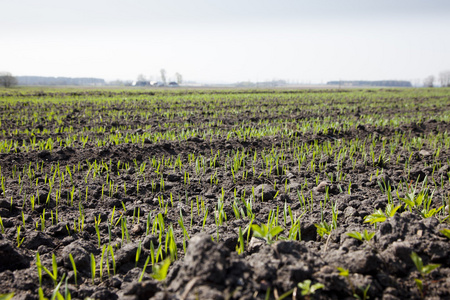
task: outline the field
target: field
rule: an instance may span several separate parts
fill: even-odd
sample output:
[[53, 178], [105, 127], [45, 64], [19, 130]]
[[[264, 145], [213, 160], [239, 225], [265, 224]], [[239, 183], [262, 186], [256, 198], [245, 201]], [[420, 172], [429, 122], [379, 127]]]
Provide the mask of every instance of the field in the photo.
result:
[[0, 292], [5, 300], [13, 294], [16, 299], [236, 299], [450, 299], [450, 161], [450, 89], [288, 90], [206, 90], [22, 89], [0, 89]]

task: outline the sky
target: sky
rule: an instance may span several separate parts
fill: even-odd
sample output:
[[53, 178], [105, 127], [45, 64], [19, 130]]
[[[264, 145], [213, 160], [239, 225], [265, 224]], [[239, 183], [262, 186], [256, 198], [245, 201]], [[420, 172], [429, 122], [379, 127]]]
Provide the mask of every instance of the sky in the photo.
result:
[[438, 76], [441, 71], [450, 70], [450, 1], [446, 0], [307, 0], [229, 0], [225, 1], [211, 0], [146, 0], [81, 0], [73, 1], [39, 0], [0, 0], [0, 71], [7, 71], [15, 75], [83, 77], [96, 77], [108, 80], [135, 80], [140, 73], [152, 80], [160, 80], [160, 69], [165, 69], [169, 79], [175, 79], [175, 72], [181, 73], [185, 81], [227, 83], [243, 81], [267, 81], [283, 79], [295, 83], [325, 83], [330, 80], [410, 80], [417, 83], [430, 75]]

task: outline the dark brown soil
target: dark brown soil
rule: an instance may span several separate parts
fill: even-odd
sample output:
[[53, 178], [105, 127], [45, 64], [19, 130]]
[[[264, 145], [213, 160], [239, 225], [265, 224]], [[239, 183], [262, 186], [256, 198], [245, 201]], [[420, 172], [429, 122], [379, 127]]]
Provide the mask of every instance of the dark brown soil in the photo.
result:
[[[443, 146], [436, 156], [436, 146], [426, 141], [421, 148], [400, 143], [387, 162], [377, 165], [359, 156], [355, 164], [350, 160], [344, 161], [341, 170], [347, 177], [331, 182], [329, 174], [337, 174], [335, 153], [317, 159], [308, 154], [300, 169], [293, 152], [286, 151], [279, 167], [268, 176], [259, 176], [266, 169], [260, 160], [253, 173], [251, 163], [233, 176], [226, 156], [246, 150], [249, 163], [255, 151], [268, 153], [273, 149], [283, 150], [290, 143], [312, 146], [368, 139], [375, 144], [374, 153], [380, 155], [384, 140], [391, 144], [394, 137], [403, 134], [406, 142], [450, 132], [450, 123], [435, 117], [450, 114], [450, 98], [438, 98], [442, 106], [432, 107], [437, 98], [417, 97], [413, 107], [386, 105], [396, 98], [373, 101], [349, 103], [347, 108], [338, 109], [331, 105], [320, 109], [302, 109], [302, 102], [288, 112], [282, 109], [284, 98], [277, 99], [276, 95], [241, 108], [238, 101], [231, 101], [223, 109], [230, 113], [215, 117], [207, 102], [184, 101], [158, 104], [161, 110], [170, 111], [176, 106], [193, 114], [173, 118], [135, 117], [115, 121], [106, 117], [98, 123], [98, 116], [106, 113], [95, 103], [66, 104], [19, 102], [8, 108], [9, 112], [29, 104], [31, 111], [53, 107], [64, 116], [61, 123], [77, 132], [86, 126], [103, 125], [107, 131], [103, 133], [87, 132], [92, 137], [103, 138], [112, 129], [122, 133], [165, 132], [164, 124], [188, 123], [190, 130], [216, 120], [215, 130], [232, 131], [245, 121], [246, 126], [263, 127], [261, 120], [272, 122], [289, 119], [285, 130], [293, 130], [297, 121], [320, 120], [324, 117], [347, 118], [357, 122], [365, 116], [413, 115], [420, 109], [424, 121], [402, 123], [399, 127], [364, 124], [348, 129], [312, 133], [294, 132], [242, 139], [234, 135], [230, 137], [190, 137], [181, 141], [169, 141], [97, 145], [92, 142], [75, 142], [69, 147], [55, 145], [52, 150], [19, 150], [13, 153], [0, 153], [0, 163], [5, 189], [0, 192], [0, 212], [5, 232], [0, 235], [0, 293], [15, 292], [15, 299], [38, 299], [39, 278], [35, 255], [38, 251], [44, 266], [51, 270], [52, 254], [56, 256], [59, 281], [65, 273], [73, 299], [277, 299], [285, 292], [295, 290], [287, 299], [304, 299], [297, 284], [306, 280], [325, 285], [310, 297], [316, 299], [342, 299], [363, 298], [363, 289], [367, 287], [369, 299], [421, 299], [414, 278], [423, 280], [423, 296], [428, 299], [450, 299], [450, 240], [439, 231], [450, 226], [444, 219], [449, 213], [449, 149]], [[146, 235], [147, 216], [151, 213], [151, 220], [166, 209], [159, 206], [160, 198], [167, 203], [166, 226], [172, 224], [178, 250], [178, 259], [171, 264], [166, 280], [161, 282], [151, 278], [150, 264], [142, 282], [138, 282], [146, 259], [150, 254], [150, 241], [159, 246], [157, 231]], [[395, 205], [402, 204], [396, 195], [405, 196], [404, 187], [424, 184], [424, 179], [433, 195], [432, 208], [444, 207], [438, 216], [425, 218], [417, 211], [401, 207], [394, 216], [375, 226], [364, 223], [364, 218], [378, 209], [385, 210], [389, 198], [383, 190], [384, 184], [390, 184]], [[254, 187], [253, 224], [266, 224], [270, 213], [279, 210], [278, 223], [284, 230], [272, 245], [250, 235], [243, 254], [236, 253], [239, 226], [243, 229], [251, 222], [248, 216], [236, 219], [232, 206], [234, 199], [249, 199]], [[98, 271], [93, 285], [91, 277], [90, 254], [95, 256], [98, 270], [101, 254], [93, 220], [100, 216], [101, 245], [114, 245], [117, 275], [108, 277], [105, 268], [101, 280]], [[8, 110], [4, 107], [1, 129], [31, 130], [35, 128], [49, 129], [51, 133], [35, 135], [38, 140], [65, 138], [69, 133], [53, 133], [59, 125], [42, 117], [41, 123], [17, 124], [7, 118]], [[330, 235], [319, 236], [315, 224], [322, 222], [320, 203], [326, 199], [326, 190], [330, 195], [322, 218], [331, 224], [332, 214], [330, 203], [334, 204], [338, 212], [337, 227]], [[283, 211], [289, 205], [294, 216], [301, 218], [301, 241], [283, 240], [292, 225], [289, 216], [284, 220]], [[122, 240], [120, 224], [111, 228], [111, 242], [108, 235], [108, 225], [114, 208], [114, 224], [122, 214], [127, 217], [130, 240]], [[410, 256], [415, 251], [426, 264], [441, 264], [438, 268], [421, 278]], [[118, 97], [116, 92], [96, 92], [60, 95], [42, 92], [26, 97], [81, 97], [87, 96]], [[61, 171], [74, 170], [72, 179], [55, 180], [60, 194], [49, 188], [48, 182], [58, 164]], [[213, 215], [223, 192], [227, 221], [217, 229]], [[151, 159], [181, 159], [182, 167], [153, 167]], [[368, 244], [349, 237], [346, 233], [365, 230], [376, 234]], [[86, 176], [90, 164], [102, 161], [111, 167], [111, 173], [104, 171]], [[50, 277], [44, 272], [42, 284], [45, 295], [50, 297], [55, 285]], [[124, 101], [116, 101], [107, 109], [135, 113], [136, 107], [129, 108]], [[306, 198], [314, 197], [313, 208], [305, 212], [298, 194], [302, 188]], [[188, 231], [187, 252], [183, 252], [183, 232], [178, 222], [181, 213]], [[30, 136], [24, 132], [9, 136], [3, 132], [2, 140], [28, 141]], [[190, 157], [205, 157], [204, 172], [198, 172]], [[197, 206], [199, 198], [210, 213], [203, 228], [203, 210]], [[81, 210], [85, 212], [84, 229], [75, 231]], [[69, 255], [73, 255], [78, 271], [77, 286]], [[349, 279], [339, 275], [338, 266], [349, 270]], [[150, 92], [119, 96], [157, 97]], [[22, 244], [17, 248], [17, 226], [21, 226]], [[312, 160], [325, 167], [312, 171], [309, 167]], [[135, 259], [140, 240], [142, 251], [136, 268]], [[35, 169], [31, 179], [25, 175], [30, 165]], [[36, 203], [33, 211], [28, 198], [36, 195]], [[113, 179], [115, 186], [110, 194], [107, 181]], [[144, 161], [148, 164], [143, 174], [138, 169]], [[221, 98], [226, 95], [209, 92], [209, 96]], [[86, 115], [88, 110], [94, 110], [95, 119]], [[213, 160], [218, 151], [221, 155], [214, 165]], [[13, 174], [23, 170], [21, 180]], [[301, 94], [292, 92], [291, 101]], [[140, 109], [144, 113], [148, 107], [143, 103]], [[43, 214], [46, 226], [42, 228]], [[351, 180], [351, 193], [347, 192]]]

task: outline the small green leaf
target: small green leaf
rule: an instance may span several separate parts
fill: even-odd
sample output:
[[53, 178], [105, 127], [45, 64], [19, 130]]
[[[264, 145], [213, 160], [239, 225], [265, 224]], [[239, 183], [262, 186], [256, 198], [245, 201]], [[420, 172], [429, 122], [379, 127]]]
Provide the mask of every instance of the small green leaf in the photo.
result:
[[397, 210], [401, 208], [401, 205], [395, 206], [393, 204], [389, 204], [389, 206], [388, 204], [385, 210], [386, 212], [386, 216], [389, 217], [393, 217], [397, 211]]
[[448, 229], [444, 229], [440, 230], [440, 232], [441, 233], [445, 236], [450, 239], [450, 230]]
[[423, 289], [423, 285], [422, 280], [418, 279], [414, 279], [419, 290], [422, 291]]
[[400, 200], [405, 203], [405, 204], [411, 208], [413, 208], [415, 206], [415, 202], [410, 200], [406, 198], [399, 198], [399, 200]]
[[41, 287], [39, 287], [38, 292], [39, 300], [47, 300], [49, 299], [45, 297], [43, 291]]
[[[255, 224], [251, 226], [253, 233], [254, 231], [254, 236], [260, 238], [264, 238], [266, 234], [266, 232], [264, 232], [264, 230], [262, 226], [261, 227]], [[263, 226], [265, 226], [264, 223]]]
[[441, 266], [439, 265], [441, 264], [429, 264], [423, 267], [423, 273], [428, 274], [435, 269]]
[[412, 252], [410, 256], [414, 263], [418, 271], [421, 273], [423, 272], [423, 262], [421, 258], [416, 254], [418, 253]]
[[313, 295], [315, 292], [316, 291], [319, 289], [321, 289], [325, 287], [324, 284], [320, 283], [315, 283], [317, 284], [312, 285], [310, 290]]
[[298, 283], [298, 286], [301, 290], [301, 294], [302, 296], [309, 295], [310, 291], [311, 284], [311, 280], [307, 279], [309, 280], [305, 280], [302, 282]]
[[347, 269], [345, 269], [341, 267], [337, 267], [337, 268], [340, 272], [339, 275], [341, 276], [348, 277], [349, 275], [349, 270]]
[[363, 239], [361, 233], [354, 231], [355, 232], [351, 232], [347, 233], [348, 236], [356, 239], [360, 241], [364, 240]]
[[276, 227], [271, 228], [269, 233], [272, 237], [275, 236], [283, 231], [283, 228], [279, 226], [274, 226]]
[[167, 258], [161, 263], [153, 267], [153, 272], [152, 277], [157, 280], [160, 281], [164, 280], [166, 278], [169, 266], [170, 266], [170, 259]]
[[367, 233], [369, 232], [365, 229], [363, 234], [364, 238], [366, 241], [370, 241], [373, 237], [375, 234], [374, 232], [370, 233]]
[[378, 210], [376, 210], [373, 214], [365, 216], [364, 219], [365, 219], [364, 223], [369, 223], [372, 225], [375, 223], [382, 222], [386, 221], [386, 216], [382, 210], [380, 209]]
[[9, 300], [13, 298], [14, 294], [14, 291], [13, 293], [5, 294], [0, 294], [0, 300]]

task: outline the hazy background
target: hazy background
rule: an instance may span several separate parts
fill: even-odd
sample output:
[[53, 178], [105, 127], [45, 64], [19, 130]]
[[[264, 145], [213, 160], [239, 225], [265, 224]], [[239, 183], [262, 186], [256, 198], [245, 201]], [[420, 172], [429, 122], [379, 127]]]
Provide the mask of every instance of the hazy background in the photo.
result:
[[265, 0], [223, 1], [189, 0], [154, 1], [80, 0], [76, 1], [22, 0], [10, 1], [0, 0], [0, 71], [8, 71], [16, 75], [60, 76], [75, 77], [99, 77], [108, 80], [121, 79], [132, 80], [141, 74], [158, 81], [160, 68], [165, 68], [168, 79], [174, 79], [176, 71], [181, 73], [185, 81], [213, 82], [260, 81], [280, 79], [306, 83], [324, 83], [329, 80], [371, 80], [394, 79], [416, 81], [450, 68], [450, 0], [383, 0], [373, 1], [351, 0], [322, 0], [318, 1], [288, 0], [269, 1]]

